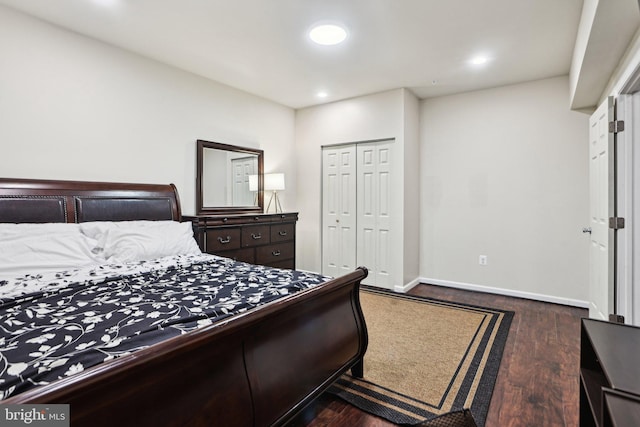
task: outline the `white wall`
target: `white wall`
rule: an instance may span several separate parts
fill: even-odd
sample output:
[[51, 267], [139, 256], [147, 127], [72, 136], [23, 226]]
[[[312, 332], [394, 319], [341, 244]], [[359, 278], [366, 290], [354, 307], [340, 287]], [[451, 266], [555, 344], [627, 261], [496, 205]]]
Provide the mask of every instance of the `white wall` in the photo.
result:
[[607, 84], [603, 92], [600, 96], [597, 105], [600, 105], [608, 96], [612, 96], [616, 97], [623, 93], [628, 93], [632, 90], [637, 90], [640, 83], [636, 79], [636, 75], [637, 71], [640, 66], [640, 27], [634, 37], [628, 45], [624, 55], [621, 59], [617, 67], [611, 75]]
[[[539, 81], [421, 101], [421, 124], [421, 277], [456, 285], [473, 285], [506, 290], [524, 296], [542, 295], [568, 303], [588, 301], [588, 238], [580, 232], [588, 223], [588, 115], [569, 111], [569, 77], [560, 77]], [[480, 254], [488, 256], [488, 266], [480, 266], [477, 260]]]
[[569, 76], [570, 83], [570, 98], [572, 102], [575, 96], [582, 69], [582, 65], [585, 59], [590, 33], [593, 25], [599, 0], [583, 0], [583, 4], [580, 21], [576, 37]]
[[420, 139], [419, 131], [420, 115], [420, 101], [410, 91], [405, 91], [403, 112], [404, 126], [404, 213], [404, 224], [409, 225], [404, 227], [404, 272], [403, 283], [396, 286], [409, 284], [419, 276], [420, 257], [419, 251], [420, 245]]
[[0, 177], [163, 183], [173, 182], [178, 187], [184, 213], [193, 214], [195, 209], [195, 180], [196, 138], [263, 149], [265, 153], [265, 172], [285, 172], [287, 190], [281, 194], [284, 209], [294, 208], [296, 196], [294, 150], [294, 110], [280, 105], [56, 27], [1, 6], [0, 8]]
[[590, 112], [594, 111], [594, 107], [598, 102], [598, 97], [604, 90], [608, 80], [618, 66], [628, 46], [632, 41], [640, 25], [640, 17], [637, 0], [584, 0], [582, 14], [579, 26], [570, 70], [571, 108], [575, 110], [581, 109]]
[[[297, 204], [300, 213], [297, 231], [297, 267], [313, 271], [321, 271], [321, 146], [328, 145], [382, 139], [395, 139], [397, 144], [394, 155], [401, 159], [404, 157], [404, 100], [407, 95], [406, 89], [398, 89], [390, 91], [302, 109], [296, 111], [296, 160], [298, 164], [298, 173], [297, 178], [299, 190]], [[402, 239], [403, 229], [402, 216], [395, 228], [394, 238]], [[397, 191], [394, 195], [401, 206], [403, 202], [403, 194]], [[396, 272], [400, 274], [397, 282], [402, 281], [402, 272]]]

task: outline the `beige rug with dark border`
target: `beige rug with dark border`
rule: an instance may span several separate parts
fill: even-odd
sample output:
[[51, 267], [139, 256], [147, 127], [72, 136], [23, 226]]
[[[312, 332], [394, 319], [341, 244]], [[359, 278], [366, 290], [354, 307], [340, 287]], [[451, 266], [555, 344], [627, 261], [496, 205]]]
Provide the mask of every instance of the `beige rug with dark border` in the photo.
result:
[[344, 374], [329, 391], [361, 409], [398, 424], [414, 424], [435, 418], [448, 413], [469, 409], [478, 426], [483, 427], [508, 332], [514, 312], [406, 295], [364, 286], [361, 291], [361, 301], [369, 334], [369, 345], [364, 360], [364, 379], [358, 379]]

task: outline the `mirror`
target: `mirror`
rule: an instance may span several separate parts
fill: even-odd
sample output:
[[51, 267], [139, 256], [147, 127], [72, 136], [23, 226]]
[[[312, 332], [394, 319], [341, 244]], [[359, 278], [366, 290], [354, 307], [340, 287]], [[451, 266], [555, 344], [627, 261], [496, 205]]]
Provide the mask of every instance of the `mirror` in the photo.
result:
[[198, 215], [233, 213], [263, 213], [263, 150], [254, 149], [202, 140], [197, 141], [196, 210]]

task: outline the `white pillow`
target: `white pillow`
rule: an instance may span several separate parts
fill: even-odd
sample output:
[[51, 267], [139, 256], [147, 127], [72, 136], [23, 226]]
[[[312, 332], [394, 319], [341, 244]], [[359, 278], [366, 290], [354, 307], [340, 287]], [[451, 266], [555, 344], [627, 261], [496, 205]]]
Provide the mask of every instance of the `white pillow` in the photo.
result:
[[121, 229], [142, 228], [142, 227], [149, 228], [154, 228], [167, 226], [177, 222], [168, 220], [164, 221], [138, 220], [133, 220], [131, 221], [105, 221], [85, 222], [77, 224], [82, 233], [92, 238], [98, 239], [110, 230], [123, 228]]
[[23, 236], [29, 236], [36, 235], [40, 236], [51, 233], [79, 233], [80, 229], [79, 224], [71, 223], [0, 223], [0, 239], [8, 238], [16, 235]]
[[190, 222], [181, 223], [173, 221], [125, 221], [119, 222], [81, 223], [81, 230], [89, 236], [98, 239], [98, 250], [102, 250], [102, 256], [109, 262], [125, 262], [149, 260], [172, 255], [191, 254], [200, 254], [201, 252], [193, 236], [192, 226]]
[[94, 251], [98, 241], [82, 234], [77, 224], [52, 224], [0, 224], [0, 281], [24, 276], [28, 274], [38, 274], [48, 272], [70, 270], [87, 266], [97, 265], [106, 261]]

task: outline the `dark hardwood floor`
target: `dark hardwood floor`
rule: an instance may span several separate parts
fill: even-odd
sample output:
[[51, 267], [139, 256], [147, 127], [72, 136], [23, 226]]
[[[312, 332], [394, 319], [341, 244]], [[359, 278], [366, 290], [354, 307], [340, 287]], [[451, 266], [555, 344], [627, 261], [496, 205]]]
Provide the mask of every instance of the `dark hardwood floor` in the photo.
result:
[[[413, 288], [410, 294], [515, 311], [495, 386], [485, 426], [490, 427], [573, 427], [578, 426], [580, 318], [588, 316], [588, 311], [584, 309], [503, 296], [421, 284]], [[324, 394], [289, 424], [295, 426], [393, 426], [393, 424], [359, 410], [328, 394]]]

